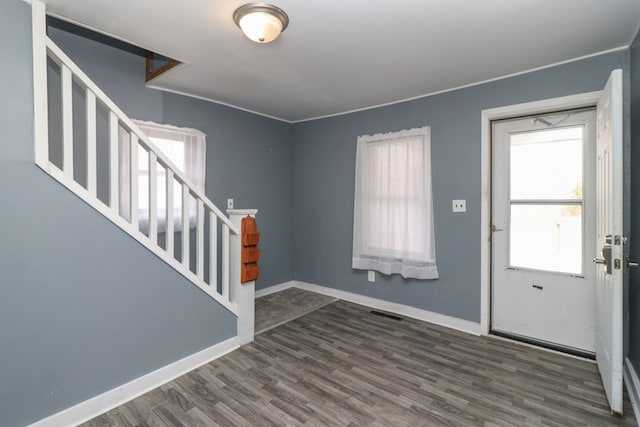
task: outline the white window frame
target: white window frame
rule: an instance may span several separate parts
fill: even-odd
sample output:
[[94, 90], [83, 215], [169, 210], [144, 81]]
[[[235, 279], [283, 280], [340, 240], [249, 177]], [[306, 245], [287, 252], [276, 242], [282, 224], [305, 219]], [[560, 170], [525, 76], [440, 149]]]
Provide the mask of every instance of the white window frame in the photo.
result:
[[[436, 260], [431, 177], [430, 127], [420, 128], [382, 134], [359, 136], [357, 141], [352, 268], [377, 271], [386, 274], [399, 274], [406, 278], [425, 279], [438, 279]], [[388, 149], [387, 157], [382, 154], [384, 149]], [[394, 162], [391, 153], [399, 156]]]
[[[204, 193], [206, 170], [206, 134], [196, 129], [179, 127], [147, 121], [132, 120], [151, 141], [164, 154], [184, 173], [189, 181], [190, 185]], [[126, 219], [130, 219], [130, 164], [129, 135], [120, 127], [119, 143], [120, 203], [120, 214]], [[163, 200], [165, 192], [165, 182], [164, 169], [158, 166], [158, 204], [157, 209], [158, 231], [163, 232], [166, 228], [166, 205], [159, 200]], [[181, 231], [182, 225], [181, 191], [175, 180], [174, 185], [174, 200], [173, 213], [174, 231]], [[140, 228], [144, 233], [148, 229], [149, 215], [149, 209], [142, 199], [144, 199], [143, 185], [139, 186], [138, 215]], [[157, 140], [174, 141], [178, 144], [183, 144], [183, 161], [178, 161], [172, 154], [161, 148], [167, 143]], [[190, 228], [195, 227], [196, 219], [196, 203], [191, 197], [189, 209], [189, 222]], [[140, 146], [139, 151], [139, 158], [147, 159], [146, 150]], [[148, 174], [148, 170], [139, 169], [139, 178]], [[148, 162], [139, 161], [139, 164], [148, 165]]]

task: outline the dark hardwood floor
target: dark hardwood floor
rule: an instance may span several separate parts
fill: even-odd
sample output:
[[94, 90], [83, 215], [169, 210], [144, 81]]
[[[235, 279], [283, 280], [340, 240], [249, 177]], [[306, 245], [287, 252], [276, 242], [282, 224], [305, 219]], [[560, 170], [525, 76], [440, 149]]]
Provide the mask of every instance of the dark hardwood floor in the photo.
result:
[[368, 308], [339, 301], [257, 336], [255, 342], [246, 346], [88, 422], [85, 426], [301, 426], [476, 426], [480, 425], [521, 426], [636, 425], [628, 398], [625, 399], [625, 416], [621, 418], [610, 415], [595, 364], [493, 338], [474, 336], [410, 319], [396, 320], [372, 314]]
[[255, 300], [255, 333], [259, 334], [309, 313], [336, 300], [336, 298], [297, 288], [290, 288], [275, 293], [260, 297]]

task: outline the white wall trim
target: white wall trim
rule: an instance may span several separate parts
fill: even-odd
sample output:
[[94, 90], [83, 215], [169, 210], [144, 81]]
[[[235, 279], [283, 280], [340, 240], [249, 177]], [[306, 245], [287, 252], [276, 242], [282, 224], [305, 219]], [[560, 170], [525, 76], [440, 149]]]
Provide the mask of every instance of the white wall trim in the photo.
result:
[[624, 381], [631, 401], [634, 414], [639, 427], [640, 427], [640, 380], [634, 368], [632, 363], [629, 358], [625, 358]]
[[314, 284], [298, 281], [293, 281], [293, 286], [302, 289], [333, 297], [372, 308], [389, 312], [423, 321], [435, 324], [457, 330], [475, 335], [480, 335], [480, 326], [478, 323], [410, 306], [391, 302], [371, 297]]
[[233, 337], [163, 367], [99, 395], [31, 424], [30, 427], [68, 426], [75, 425], [85, 422], [164, 384], [220, 357], [238, 348], [238, 337]]
[[265, 296], [285, 290], [296, 286], [294, 281], [289, 281], [278, 284], [262, 289], [255, 291], [255, 298], [259, 298]]
[[488, 335], [490, 330], [491, 260], [491, 155], [491, 121], [495, 120], [527, 115], [551, 112], [559, 110], [595, 106], [602, 91], [595, 91], [587, 93], [518, 104], [489, 109], [481, 110], [481, 220], [481, 314], [480, 331], [482, 335]]

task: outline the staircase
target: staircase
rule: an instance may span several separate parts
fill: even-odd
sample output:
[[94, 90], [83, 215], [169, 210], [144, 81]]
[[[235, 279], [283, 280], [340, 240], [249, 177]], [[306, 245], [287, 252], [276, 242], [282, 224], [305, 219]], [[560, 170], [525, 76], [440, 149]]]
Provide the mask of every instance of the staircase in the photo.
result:
[[[224, 214], [199, 190], [187, 178], [120, 109], [55, 43], [46, 36], [46, 18], [43, 4], [34, 1], [33, 43], [34, 51], [35, 144], [35, 163], [47, 173], [95, 209], [235, 315], [240, 318], [242, 298], [253, 299], [247, 289], [240, 285], [240, 252], [239, 247], [240, 219], [247, 211], [240, 212], [233, 220]], [[138, 194], [140, 189], [138, 177], [138, 152], [140, 146], [148, 155], [149, 187], [148, 223], [142, 225], [138, 216]], [[129, 140], [130, 178], [126, 182], [131, 208], [124, 213], [120, 202], [122, 181], [119, 171], [121, 140], [123, 135]], [[174, 185], [166, 185], [166, 206], [158, 206], [157, 170], [165, 170], [167, 183], [178, 182], [181, 193], [180, 226], [174, 228]], [[253, 339], [253, 328], [246, 325], [253, 322], [253, 300], [247, 307], [244, 331], [250, 330], [250, 336], [241, 341], [247, 342]], [[191, 222], [189, 217], [195, 203], [195, 222]], [[159, 215], [166, 225], [159, 230], [158, 223]]]

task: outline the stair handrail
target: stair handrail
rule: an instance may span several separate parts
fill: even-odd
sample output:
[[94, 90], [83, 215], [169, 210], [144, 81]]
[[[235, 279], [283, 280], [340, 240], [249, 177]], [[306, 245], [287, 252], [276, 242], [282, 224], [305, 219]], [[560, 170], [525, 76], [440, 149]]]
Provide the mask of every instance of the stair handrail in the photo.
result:
[[205, 205], [208, 209], [215, 213], [219, 220], [226, 224], [234, 235], [239, 235], [240, 231], [234, 225], [225, 214], [221, 212], [207, 196], [191, 182], [189, 178], [160, 150], [154, 144], [124, 112], [80, 69], [48, 36], [46, 40], [47, 54], [59, 65], [63, 64], [69, 68], [76, 79], [85, 88], [90, 89], [109, 111], [115, 113], [120, 123], [125, 125], [125, 129], [137, 135], [138, 141], [142, 143], [148, 150], [153, 151], [160, 163], [172, 170], [174, 176], [179, 182], [187, 184], [191, 193], [198, 197]]

